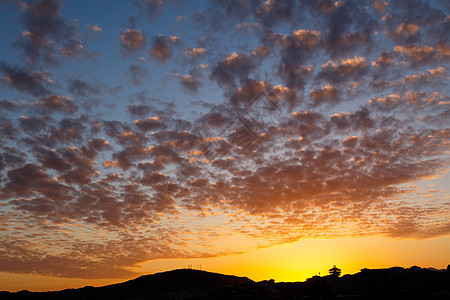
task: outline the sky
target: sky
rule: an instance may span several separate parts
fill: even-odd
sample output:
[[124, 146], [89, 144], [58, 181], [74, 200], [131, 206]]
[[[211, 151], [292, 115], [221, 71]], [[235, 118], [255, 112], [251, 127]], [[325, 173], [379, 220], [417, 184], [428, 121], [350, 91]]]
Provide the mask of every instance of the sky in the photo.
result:
[[445, 268], [450, 262], [449, 86], [450, 36], [450, 4], [447, 0], [426, 1], [230, 0], [226, 1], [152, 0], [119, 1], [57, 0], [1, 0], [0, 5], [0, 277], [0, 290], [52, 290], [120, 282], [145, 274], [188, 267], [249, 277], [254, 280], [301, 281], [337, 265], [345, 273], [357, 273], [360, 269], [419, 265], [423, 267]]

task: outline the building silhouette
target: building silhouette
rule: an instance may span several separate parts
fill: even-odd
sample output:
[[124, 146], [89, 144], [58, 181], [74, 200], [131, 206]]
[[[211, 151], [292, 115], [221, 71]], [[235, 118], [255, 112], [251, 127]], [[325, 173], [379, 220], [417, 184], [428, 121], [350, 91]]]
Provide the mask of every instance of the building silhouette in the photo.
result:
[[340, 276], [341, 272], [341, 269], [337, 268], [335, 264], [333, 267], [333, 268], [330, 269], [329, 272], [331, 276], [336, 276], [336, 277]]

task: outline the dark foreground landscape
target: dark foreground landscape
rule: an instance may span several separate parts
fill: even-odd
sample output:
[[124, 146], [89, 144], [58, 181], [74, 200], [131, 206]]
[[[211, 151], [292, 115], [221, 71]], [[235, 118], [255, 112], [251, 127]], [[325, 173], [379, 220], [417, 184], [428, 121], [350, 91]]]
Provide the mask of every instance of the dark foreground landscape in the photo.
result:
[[386, 269], [364, 269], [355, 274], [341, 276], [337, 274], [320, 277], [315, 276], [304, 282], [276, 283], [272, 280], [255, 282], [248, 278], [226, 275], [191, 269], [182, 269], [150, 275], [145, 275], [127, 282], [100, 287], [88, 287], [50, 292], [36, 292], [22, 291], [14, 293], [6, 292], [0, 292], [0, 299], [117, 299], [259, 299], [450, 299], [450, 265], [446, 270], [424, 269], [416, 266], [406, 269], [398, 267]]

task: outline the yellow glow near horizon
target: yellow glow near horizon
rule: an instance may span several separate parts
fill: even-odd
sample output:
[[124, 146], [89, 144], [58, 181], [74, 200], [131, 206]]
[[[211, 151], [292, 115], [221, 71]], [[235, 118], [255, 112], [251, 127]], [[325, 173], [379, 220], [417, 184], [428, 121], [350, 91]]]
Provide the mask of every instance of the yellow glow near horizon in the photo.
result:
[[0, 275], [0, 291], [7, 291], [14, 292], [24, 290], [39, 292], [61, 290], [72, 288], [80, 288], [86, 286], [102, 286], [126, 281], [126, 279], [89, 279], [67, 278], [63, 278], [48, 276], [21, 274], [2, 272]]
[[[323, 239], [305, 239], [294, 243], [286, 244], [250, 251], [244, 254], [225, 256], [210, 258], [157, 260], [144, 263], [140, 269], [136, 271], [148, 274], [189, 267], [198, 268], [208, 271], [231, 275], [244, 276], [256, 281], [274, 279], [278, 282], [284, 281], [288, 282], [303, 281], [315, 275], [327, 275], [330, 268], [335, 265], [342, 269], [342, 274], [353, 274], [364, 268], [386, 268], [395, 266], [408, 267], [415, 265], [422, 267], [446, 268], [450, 261], [450, 236], [423, 240], [405, 240], [376, 237]], [[44, 276], [0, 273], [0, 290], [16, 291], [26, 289], [32, 291], [43, 291], [82, 287], [88, 285], [99, 286], [126, 281], [128, 279], [75, 279]]]
[[319, 239], [305, 239], [294, 243], [286, 244], [250, 251], [244, 254], [203, 259], [158, 260], [145, 263], [142, 270], [151, 273], [165, 271], [178, 268], [186, 268], [189, 264], [195, 268], [201, 264], [203, 270], [248, 277], [253, 280], [258, 281], [272, 279], [279, 281], [303, 281], [315, 275], [328, 275], [328, 271], [334, 264], [342, 269], [343, 274], [353, 274], [359, 272], [363, 268], [386, 268], [395, 266], [408, 267], [415, 265], [426, 267], [445, 268], [450, 262], [450, 236], [432, 239], [422, 240], [400, 240], [378, 237]]

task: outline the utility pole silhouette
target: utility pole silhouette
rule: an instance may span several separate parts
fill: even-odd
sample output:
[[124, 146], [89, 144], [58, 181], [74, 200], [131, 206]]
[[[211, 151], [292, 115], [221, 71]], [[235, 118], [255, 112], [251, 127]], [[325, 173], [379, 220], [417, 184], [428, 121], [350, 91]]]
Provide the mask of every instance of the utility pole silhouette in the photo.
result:
[[202, 268], [201, 264], [196, 264], [196, 268], [193, 267], [193, 264], [188, 264], [187, 268], [190, 269], [201, 270]]

